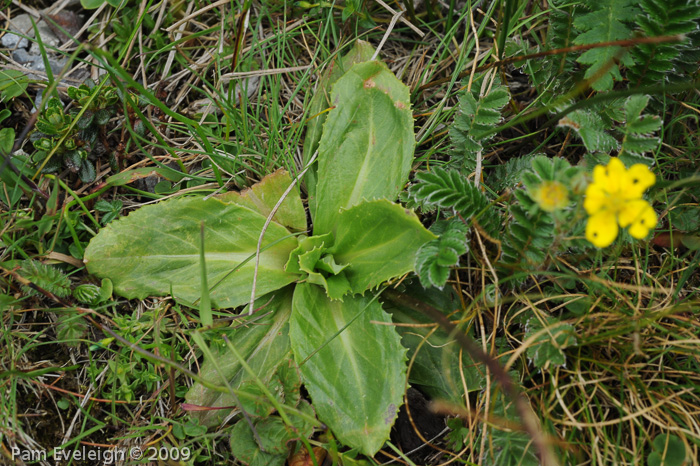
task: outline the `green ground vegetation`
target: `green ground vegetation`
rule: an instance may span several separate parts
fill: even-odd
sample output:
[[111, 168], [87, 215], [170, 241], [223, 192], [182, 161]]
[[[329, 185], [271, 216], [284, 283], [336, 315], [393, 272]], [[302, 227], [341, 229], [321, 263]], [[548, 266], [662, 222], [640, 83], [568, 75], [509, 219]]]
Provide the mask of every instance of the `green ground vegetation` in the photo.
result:
[[[4, 2], [0, 16], [0, 258], [0, 464], [52, 464], [67, 451], [144, 452], [122, 464], [235, 465], [378, 465], [393, 461], [403, 464], [556, 465], [696, 465], [700, 456], [700, 296], [700, 132], [700, 4], [699, 0], [399, 1], [284, 2], [278, 1], [183, 2], [82, 0], [71, 7], [61, 2]], [[35, 24], [20, 33], [11, 22], [25, 13]], [[103, 464], [63, 455], [60, 464]]]

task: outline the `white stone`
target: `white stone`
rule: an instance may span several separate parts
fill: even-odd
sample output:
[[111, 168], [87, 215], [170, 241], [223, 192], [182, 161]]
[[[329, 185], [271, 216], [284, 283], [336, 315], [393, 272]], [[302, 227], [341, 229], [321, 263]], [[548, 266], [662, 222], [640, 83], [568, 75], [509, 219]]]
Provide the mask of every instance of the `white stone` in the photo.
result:
[[[17, 32], [25, 36], [34, 37], [34, 31], [29, 14], [21, 14], [11, 19], [9, 29], [12, 31]], [[0, 42], [4, 48], [14, 49], [17, 48], [26, 48], [29, 44], [27, 39], [18, 35], [8, 32], [0, 38]]]
[[[42, 21], [38, 23], [38, 31], [47, 52], [50, 50], [49, 47], [58, 47], [61, 43], [60, 39], [56, 36], [50, 28], [45, 22]], [[40, 55], [40, 50], [38, 42], [33, 42], [30, 48], [30, 54]]]
[[[13, 54], [13, 59], [24, 66], [27, 70], [41, 71], [45, 71], [45, 66], [44, 61], [41, 55], [35, 55], [23, 49], [17, 49]], [[56, 57], [55, 55], [46, 53], [52, 72], [57, 75], [61, 72], [67, 61], [66, 57]], [[40, 79], [40, 78], [30, 75], [30, 79]]]

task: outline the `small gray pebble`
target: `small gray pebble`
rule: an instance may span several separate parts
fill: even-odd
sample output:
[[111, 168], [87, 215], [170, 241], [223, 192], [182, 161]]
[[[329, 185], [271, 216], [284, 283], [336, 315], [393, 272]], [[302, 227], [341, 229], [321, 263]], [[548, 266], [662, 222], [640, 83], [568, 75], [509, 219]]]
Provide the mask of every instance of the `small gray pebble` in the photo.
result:
[[11, 33], [7, 33], [0, 38], [0, 43], [3, 48], [12, 49], [25, 49], [29, 44], [27, 39]]
[[[29, 14], [22, 14], [12, 18], [10, 22], [9, 29], [10, 31], [17, 32], [25, 36], [34, 37], [34, 31]], [[8, 32], [0, 38], [0, 42], [4, 48], [15, 49], [15, 48], [24, 49], [29, 46], [29, 42], [27, 39], [15, 34]]]
[[[44, 45], [44, 48], [48, 50], [49, 47], [58, 47], [61, 43], [60, 39], [56, 36], [47, 24], [43, 21], [38, 23], [38, 31]], [[32, 42], [30, 49], [30, 53], [37, 55], [41, 54], [38, 42]]]

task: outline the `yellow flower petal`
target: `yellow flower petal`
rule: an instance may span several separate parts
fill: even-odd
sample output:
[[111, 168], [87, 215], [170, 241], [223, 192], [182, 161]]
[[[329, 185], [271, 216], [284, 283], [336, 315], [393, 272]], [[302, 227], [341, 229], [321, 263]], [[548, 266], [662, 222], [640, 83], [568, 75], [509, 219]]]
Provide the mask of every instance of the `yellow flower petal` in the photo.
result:
[[602, 209], [608, 202], [608, 196], [602, 187], [599, 184], [595, 183], [588, 186], [585, 193], [584, 208], [589, 215], [591, 215]]
[[657, 215], [651, 206], [647, 202], [647, 204], [640, 214], [630, 226], [628, 231], [633, 238], [642, 239], [648, 235], [650, 230], [656, 226], [657, 222]]
[[612, 158], [605, 169], [605, 184], [601, 185], [604, 190], [611, 194], [618, 194], [628, 183], [628, 176], [627, 171], [623, 163], [617, 158]]
[[632, 200], [621, 203], [621, 207], [618, 213], [618, 220], [621, 227], [627, 227], [641, 217], [644, 210], [649, 206], [648, 202], [642, 199], [635, 199], [637, 200]]
[[623, 187], [622, 193], [625, 199], [631, 199], [640, 198], [646, 189], [653, 185], [655, 182], [655, 175], [646, 165], [640, 164], [634, 164], [628, 171], [627, 179], [628, 183], [627, 186]]
[[601, 211], [589, 217], [586, 227], [586, 238], [597, 247], [602, 248], [609, 246], [615, 239], [618, 233], [618, 227], [614, 212], [607, 210], [601, 210]]

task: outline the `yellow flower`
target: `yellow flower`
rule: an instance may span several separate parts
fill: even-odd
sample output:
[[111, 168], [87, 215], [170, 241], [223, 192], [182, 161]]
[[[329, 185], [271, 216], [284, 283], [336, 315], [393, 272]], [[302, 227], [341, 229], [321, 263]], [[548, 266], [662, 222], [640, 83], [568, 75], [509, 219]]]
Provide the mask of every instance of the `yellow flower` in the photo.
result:
[[544, 181], [533, 191], [532, 196], [536, 203], [544, 210], [550, 212], [564, 208], [568, 205], [569, 201], [568, 195], [569, 191], [560, 181]]
[[657, 222], [656, 213], [648, 202], [642, 199], [643, 192], [655, 183], [655, 175], [644, 164], [635, 164], [628, 170], [618, 158], [612, 158], [607, 166], [597, 165], [593, 171], [593, 181], [586, 189], [584, 207], [589, 216], [586, 231], [586, 238], [597, 247], [602, 248], [611, 244], [618, 235], [618, 225], [623, 228], [628, 227], [630, 235], [638, 239], [646, 237], [651, 229], [655, 227]]

